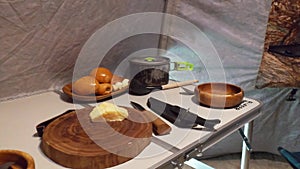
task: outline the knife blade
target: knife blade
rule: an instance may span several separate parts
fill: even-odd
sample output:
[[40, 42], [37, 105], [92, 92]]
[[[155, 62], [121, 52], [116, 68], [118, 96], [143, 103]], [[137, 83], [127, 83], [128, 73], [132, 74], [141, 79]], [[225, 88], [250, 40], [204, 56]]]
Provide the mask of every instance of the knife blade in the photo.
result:
[[142, 106], [139, 104], [135, 102], [131, 101], [130, 104], [136, 109], [143, 112], [149, 119], [154, 120], [152, 121], [153, 129], [153, 133], [156, 135], [165, 135], [170, 133], [171, 131], [171, 127], [165, 122], [163, 120], [156, 116], [152, 113], [148, 111]]
[[269, 46], [268, 51], [268, 52], [275, 53], [286, 56], [291, 57], [300, 57], [300, 44], [293, 44], [289, 45], [279, 45]]
[[189, 109], [187, 109], [174, 105], [169, 104], [161, 101], [152, 97], [150, 97], [147, 102], [147, 106], [157, 114], [164, 118], [173, 124], [179, 127], [184, 128], [193, 128], [199, 125], [206, 127], [206, 128], [214, 130], [215, 125], [220, 123], [221, 121], [218, 119], [210, 119], [212, 120], [205, 119], [195, 114], [190, 112]]

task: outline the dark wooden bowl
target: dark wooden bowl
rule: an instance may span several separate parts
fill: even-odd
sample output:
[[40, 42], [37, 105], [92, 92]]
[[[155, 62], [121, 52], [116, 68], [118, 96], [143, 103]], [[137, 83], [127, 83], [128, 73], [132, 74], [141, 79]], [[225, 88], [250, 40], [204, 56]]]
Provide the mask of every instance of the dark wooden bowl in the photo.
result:
[[4, 164], [8, 162], [12, 162], [10, 168], [15, 169], [35, 169], [35, 165], [34, 160], [30, 155], [24, 152], [17, 150], [0, 150], [0, 165]]
[[199, 103], [205, 105], [209, 107], [222, 108], [227, 108], [234, 107], [238, 105], [242, 102], [244, 95], [244, 91], [238, 86], [231, 84], [214, 82], [216, 83], [206, 83], [196, 86], [195, 90], [195, 96], [196, 96]]

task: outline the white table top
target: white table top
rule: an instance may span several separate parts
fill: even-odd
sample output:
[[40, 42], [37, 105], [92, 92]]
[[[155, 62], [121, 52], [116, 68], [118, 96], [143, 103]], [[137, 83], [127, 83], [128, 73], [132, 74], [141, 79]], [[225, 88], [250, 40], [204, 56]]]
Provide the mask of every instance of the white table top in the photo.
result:
[[[49, 159], [44, 155], [39, 146], [40, 142], [40, 138], [36, 136], [36, 125], [41, 122], [60, 114], [70, 109], [76, 109], [83, 108], [83, 105], [70, 103], [62, 100], [59, 94], [54, 92], [45, 93], [0, 103], [1, 116], [0, 121], [0, 149], [17, 149], [28, 153], [34, 158], [36, 167], [45, 169], [64, 168]], [[118, 105], [130, 107], [129, 101], [134, 101], [139, 103], [145, 107], [146, 100], [151, 96], [186, 108], [190, 108], [190, 111], [195, 113], [204, 118], [212, 119], [219, 118], [222, 122], [216, 126], [217, 132], [212, 132], [178, 128], [168, 122], [172, 127], [172, 131], [169, 135], [161, 136], [154, 136], [167, 145], [174, 146], [177, 150], [186, 148], [196, 141], [204, 142], [212, 134], [218, 135], [218, 131], [222, 132], [222, 129], [235, 123], [255, 111], [260, 107], [260, 103], [254, 99], [244, 98], [247, 102], [244, 103], [245, 106], [238, 110], [236, 109], [214, 109], [205, 107], [198, 105], [192, 95], [179, 95], [181, 88], [171, 89], [172, 90], [157, 91], [145, 96], [136, 96], [128, 95], [127, 93], [113, 98], [106, 101], [113, 102]], [[175, 153], [170, 151], [164, 146], [160, 145], [154, 140], [136, 157], [129, 161], [111, 168], [121, 169], [124, 168], [137, 167], [148, 168], [173, 155]], [[93, 106], [99, 103], [89, 104]], [[192, 89], [192, 85], [188, 87]]]

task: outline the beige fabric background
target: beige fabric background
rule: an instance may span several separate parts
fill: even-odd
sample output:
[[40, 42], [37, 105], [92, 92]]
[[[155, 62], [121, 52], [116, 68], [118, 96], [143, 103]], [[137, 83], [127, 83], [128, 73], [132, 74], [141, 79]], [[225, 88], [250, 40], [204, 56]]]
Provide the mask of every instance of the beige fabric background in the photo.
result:
[[[120, 17], [134, 13], [143, 12], [163, 12], [164, 0], [151, 0], [153, 1], [139, 0], [49, 0], [45, 1], [31, 0], [22, 1], [18, 0], [12, 1], [2, 1], [0, 3], [0, 93], [0, 101], [33, 94], [54, 89], [60, 89], [65, 84], [70, 82], [72, 78], [73, 68], [77, 57], [86, 40], [98, 29], [110, 22]], [[148, 36], [148, 38], [142, 36], [139, 36], [128, 39], [114, 48], [121, 50], [113, 50], [109, 53], [112, 62], [126, 56], [127, 54], [140, 48], [149, 47], [157, 47], [158, 43], [158, 36]]]

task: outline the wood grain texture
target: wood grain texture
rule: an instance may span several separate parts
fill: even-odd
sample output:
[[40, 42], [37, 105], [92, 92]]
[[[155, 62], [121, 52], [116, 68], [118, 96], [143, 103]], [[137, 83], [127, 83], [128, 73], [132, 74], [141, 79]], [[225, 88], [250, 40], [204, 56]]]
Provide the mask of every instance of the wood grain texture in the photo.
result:
[[164, 85], [162, 85], [162, 88], [163, 90], [168, 89], [174, 88], [187, 85], [190, 85], [198, 82], [198, 80], [190, 80], [186, 81], [183, 81], [179, 82], [171, 83]]
[[[17, 150], [12, 150], [8, 149], [10, 150], [0, 150], [0, 165], [2, 165], [8, 162], [13, 162], [13, 163], [10, 167], [9, 165], [9, 169], [35, 169], [35, 163], [33, 157], [29, 154], [25, 152]], [[0, 168], [2, 169], [1, 166]]]
[[103, 121], [95, 122], [91, 122], [88, 115], [92, 108], [80, 109], [60, 117], [48, 125], [44, 132], [42, 139], [41, 147], [44, 153], [51, 159], [62, 166], [81, 169], [100, 168], [105, 168], [114, 166], [125, 162], [135, 157], [151, 142], [152, 130], [152, 125], [144, 115], [133, 109], [125, 107], [128, 111], [130, 117], [120, 122], [107, 122]]
[[[81, 95], [77, 94], [72, 91], [72, 83], [68, 83], [70, 84], [66, 84], [62, 89], [65, 94], [71, 98], [78, 101], [94, 101], [94, 102], [103, 100], [108, 98], [114, 96], [121, 94], [127, 91], [128, 90], [128, 86], [116, 91], [111, 92], [113, 93], [102, 95]], [[117, 75], [114, 75], [111, 83], [113, 84], [117, 82], [121, 82], [125, 79], [124, 78]]]
[[213, 83], [205, 83], [198, 85], [195, 89], [195, 95], [199, 103], [204, 105], [206, 106], [218, 108], [230, 108], [236, 106], [241, 103], [244, 97], [244, 93], [243, 89], [238, 86], [232, 84], [215, 82]]
[[279, 54], [268, 52], [269, 46], [276, 45], [283, 45], [300, 44], [300, 21], [299, 17], [300, 13], [300, 0], [272, 0], [271, 9], [269, 15], [269, 19], [266, 32], [264, 47], [264, 51], [262, 57], [261, 63], [256, 81], [256, 85], [255, 87], [259, 89], [269, 87], [273, 88], [290, 87], [300, 87], [300, 57], [289, 57]]
[[167, 123], [160, 118], [153, 114], [152, 112], [146, 110], [142, 112], [150, 119], [151, 119], [153, 128], [153, 133], [156, 135], [165, 135], [170, 133], [172, 129]]

